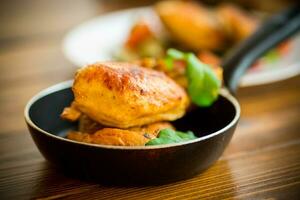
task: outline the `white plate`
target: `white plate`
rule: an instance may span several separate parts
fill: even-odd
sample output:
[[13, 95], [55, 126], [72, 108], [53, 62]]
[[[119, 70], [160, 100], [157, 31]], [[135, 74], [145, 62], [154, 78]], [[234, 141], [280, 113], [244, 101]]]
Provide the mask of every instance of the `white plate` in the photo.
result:
[[[143, 8], [138, 8], [119, 11], [97, 17], [82, 24], [76, 27], [67, 34], [63, 42], [63, 51], [68, 59], [77, 66], [83, 66], [98, 61], [112, 60], [113, 53], [117, 51], [123, 44], [132, 26], [138, 18], [143, 17], [149, 18], [155, 16], [155, 15], [152, 9], [148, 7], [141, 7]], [[244, 86], [258, 85], [286, 79], [300, 74], [300, 34], [291, 41], [289, 53], [281, 57], [281, 59], [274, 63], [260, 67], [259, 70], [253, 71], [249, 71], [242, 79], [241, 85]]]

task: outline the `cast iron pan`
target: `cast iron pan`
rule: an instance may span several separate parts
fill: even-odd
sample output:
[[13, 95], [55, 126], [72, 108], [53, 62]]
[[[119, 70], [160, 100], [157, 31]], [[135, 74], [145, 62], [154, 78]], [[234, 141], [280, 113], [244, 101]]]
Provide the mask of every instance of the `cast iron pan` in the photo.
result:
[[200, 138], [190, 141], [167, 145], [126, 147], [88, 144], [69, 140], [64, 138], [68, 130], [77, 128], [77, 124], [70, 123], [61, 119], [60, 114], [65, 106], [69, 106], [74, 97], [71, 90], [72, 81], [61, 83], [44, 90], [32, 98], [25, 107], [25, 119], [33, 139], [43, 156], [49, 161], [74, 176], [103, 183], [122, 184], [159, 184], [171, 182], [191, 177], [206, 169], [220, 157], [232, 136], [240, 116], [240, 107], [238, 101], [230, 94], [235, 92], [238, 85], [238, 81], [247, 68], [259, 57], [268, 50], [297, 31], [300, 27], [300, 21], [299, 8], [293, 7], [271, 18], [251, 37], [223, 61], [224, 73], [224, 84], [230, 90], [222, 89], [218, 99], [210, 108], [199, 108], [189, 113], [184, 117], [174, 122], [176, 128], [183, 131], [191, 130]]

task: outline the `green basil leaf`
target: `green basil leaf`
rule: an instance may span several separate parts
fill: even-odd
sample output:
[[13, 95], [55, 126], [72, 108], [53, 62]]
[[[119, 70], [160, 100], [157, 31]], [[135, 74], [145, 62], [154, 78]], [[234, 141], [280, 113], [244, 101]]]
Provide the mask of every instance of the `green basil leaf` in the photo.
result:
[[165, 59], [164, 57], [164, 62], [167, 67], [168, 70], [172, 70], [173, 68], [174, 63], [174, 59], [170, 57], [166, 57]]
[[211, 105], [217, 99], [221, 85], [221, 81], [217, 77], [212, 68], [207, 65], [203, 63], [192, 53], [184, 53], [175, 49], [169, 49], [167, 52], [168, 63], [170, 66], [173, 62], [170, 61], [170, 59], [177, 60], [183, 60], [187, 63], [186, 74], [188, 81], [188, 87], [187, 89], [193, 103], [197, 104], [195, 105], [206, 107]]
[[164, 60], [165, 63], [168, 69], [168, 70], [172, 70], [173, 69], [174, 61], [175, 60], [184, 60], [185, 56], [186, 55], [182, 52], [175, 49], [171, 49], [173, 48], [167, 50], [167, 55], [165, 59]]
[[191, 98], [192, 102], [199, 106], [201, 106], [205, 107], [209, 106], [217, 99], [221, 85], [221, 82], [211, 68], [203, 63], [201, 63], [197, 57], [193, 54], [188, 54], [187, 57], [187, 64], [186, 75], [188, 79], [188, 92]]
[[266, 61], [268, 63], [272, 63], [276, 61], [280, 58], [280, 54], [279, 54], [278, 50], [274, 49], [272, 50], [271, 50], [262, 57], [262, 60]]
[[168, 56], [174, 59], [179, 60], [184, 60], [185, 58], [185, 53], [182, 52], [178, 50], [171, 48], [167, 50], [167, 56]]
[[194, 134], [193, 132], [189, 131], [186, 133], [169, 129], [164, 129], [159, 132], [158, 137], [149, 141], [145, 144], [146, 146], [151, 145], [157, 145], [164, 144], [177, 143], [179, 142], [191, 140], [197, 138]]

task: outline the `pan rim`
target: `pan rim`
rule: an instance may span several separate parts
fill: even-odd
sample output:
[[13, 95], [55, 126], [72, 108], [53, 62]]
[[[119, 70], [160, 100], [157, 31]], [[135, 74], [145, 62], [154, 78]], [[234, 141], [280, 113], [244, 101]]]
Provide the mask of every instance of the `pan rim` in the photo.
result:
[[231, 102], [235, 109], [235, 115], [231, 122], [221, 129], [213, 133], [191, 140], [177, 143], [159, 145], [143, 146], [123, 146], [105, 145], [85, 143], [72, 140], [55, 135], [42, 129], [33, 122], [30, 117], [29, 114], [30, 109], [35, 102], [44, 97], [53, 93], [61, 90], [66, 89], [72, 86], [73, 80], [68, 80], [46, 88], [39, 92], [30, 99], [27, 103], [24, 110], [24, 114], [25, 120], [27, 124], [38, 131], [38, 132], [43, 134], [54, 139], [57, 139], [65, 142], [88, 146], [98, 148], [112, 149], [127, 150], [143, 150], [156, 149], [167, 148], [186, 145], [200, 142], [201, 141], [206, 140], [213, 137], [225, 132], [229, 129], [236, 124], [240, 117], [240, 106], [238, 102], [235, 97], [233, 97], [230, 93], [225, 87], [220, 90], [220, 95], [221, 95]]

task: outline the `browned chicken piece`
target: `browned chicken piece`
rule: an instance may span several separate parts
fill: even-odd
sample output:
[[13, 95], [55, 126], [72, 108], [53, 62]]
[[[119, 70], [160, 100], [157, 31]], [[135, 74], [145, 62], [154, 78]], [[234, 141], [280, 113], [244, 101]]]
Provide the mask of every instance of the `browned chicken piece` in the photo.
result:
[[96, 122], [90, 118], [86, 115], [82, 113], [76, 107], [76, 103], [73, 101], [71, 104], [71, 106], [64, 108], [63, 112], [61, 114], [61, 118], [72, 122], [78, 121], [78, 130], [79, 132], [88, 133], [93, 133], [103, 128], [106, 128], [103, 125]]
[[[91, 134], [96, 132], [104, 128], [108, 128], [103, 125], [96, 122], [84, 114], [82, 114], [79, 119], [79, 122], [78, 131], [82, 133], [89, 133]], [[143, 126], [135, 127], [128, 128], [128, 130], [133, 131], [144, 133], [150, 133], [156, 136], [157, 136], [158, 132], [163, 129], [165, 128], [169, 128], [174, 129], [174, 128], [170, 123], [166, 122], [156, 122], [156, 123], [144, 125]]]
[[93, 134], [84, 133], [72, 131], [67, 136], [68, 139], [75, 140], [81, 142], [97, 144], [109, 145], [126, 146], [143, 146], [151, 139], [155, 138], [159, 131], [166, 128], [173, 128], [172, 124], [165, 122], [156, 123], [142, 127], [132, 128], [128, 130], [121, 129], [115, 128], [104, 128], [98, 131]]
[[246, 38], [255, 31], [259, 24], [259, 20], [245, 11], [234, 5], [230, 4], [226, 4], [220, 5], [216, 10], [219, 19], [222, 23], [225, 30], [228, 36], [228, 37], [233, 39], [233, 41], [238, 42]]
[[[77, 108], [73, 106], [75, 104], [73, 101], [72, 106], [65, 108], [63, 113], [66, 112], [65, 110], [73, 109], [74, 111], [71, 112], [76, 112], [80, 113], [80, 117], [75, 119], [76, 118], [68, 117], [72, 115], [68, 115], [70, 114], [61, 117], [65, 117], [64, 119], [71, 121], [75, 121], [78, 120], [78, 132], [81, 133], [87, 133], [91, 134], [96, 132], [104, 128], [108, 128], [103, 125], [93, 120], [86, 115], [81, 113], [75, 109]], [[135, 127], [128, 128], [128, 130], [142, 133], [148, 133], [153, 135], [156, 137], [159, 131], [163, 129], [168, 128], [174, 129], [174, 127], [168, 122], [156, 122], [156, 123], [144, 125], [143, 126]]]
[[213, 53], [209, 51], [199, 51], [197, 54], [197, 56], [201, 62], [202, 62], [211, 66], [212, 67], [219, 66], [221, 64], [221, 60], [220, 57]]
[[99, 130], [105, 128], [105, 126], [96, 122], [90, 118], [86, 115], [84, 114], [83, 113], [79, 119], [78, 127], [78, 131], [84, 133], [94, 133]]
[[127, 130], [112, 128], [105, 128], [100, 130], [93, 134], [74, 132], [70, 132], [67, 137], [68, 139], [75, 140], [81, 142], [96, 144], [108, 145], [125, 146], [142, 146], [146, 144], [150, 139], [143, 135], [137, 132]]
[[92, 143], [92, 134], [84, 133], [77, 131], [71, 131], [67, 134], [66, 138], [71, 139], [69, 140], [74, 140], [80, 142], [88, 143]]
[[183, 46], [195, 51], [202, 49], [210, 50], [214, 50], [223, 49], [225, 44], [226, 40], [221, 24], [215, 15], [210, 9], [203, 6], [201, 4], [189, 1], [180, 1], [165, 1], [159, 2], [155, 5], [155, 9], [160, 18], [174, 40], [179, 42]]
[[76, 74], [72, 89], [74, 94], [76, 106], [80, 111], [88, 116], [95, 121], [101, 124], [112, 127], [125, 128], [143, 125], [160, 121], [170, 121], [178, 119], [184, 115], [189, 103], [188, 97], [183, 88], [178, 85], [170, 78], [163, 73], [154, 70], [148, 69], [129, 63], [107, 62], [99, 62], [80, 69]]
[[135, 127], [129, 128], [129, 130], [138, 132], [142, 134], [150, 134], [156, 137], [158, 136], [159, 131], [167, 128], [171, 129], [175, 129], [172, 125], [171, 123], [165, 122], [157, 122], [155, 123], [146, 125], [139, 127]]
[[71, 107], [68, 107], [64, 108], [64, 109], [61, 115], [61, 118], [71, 121], [76, 121], [80, 118], [81, 114], [81, 113], [76, 107], [75, 102], [72, 102], [70, 106]]

